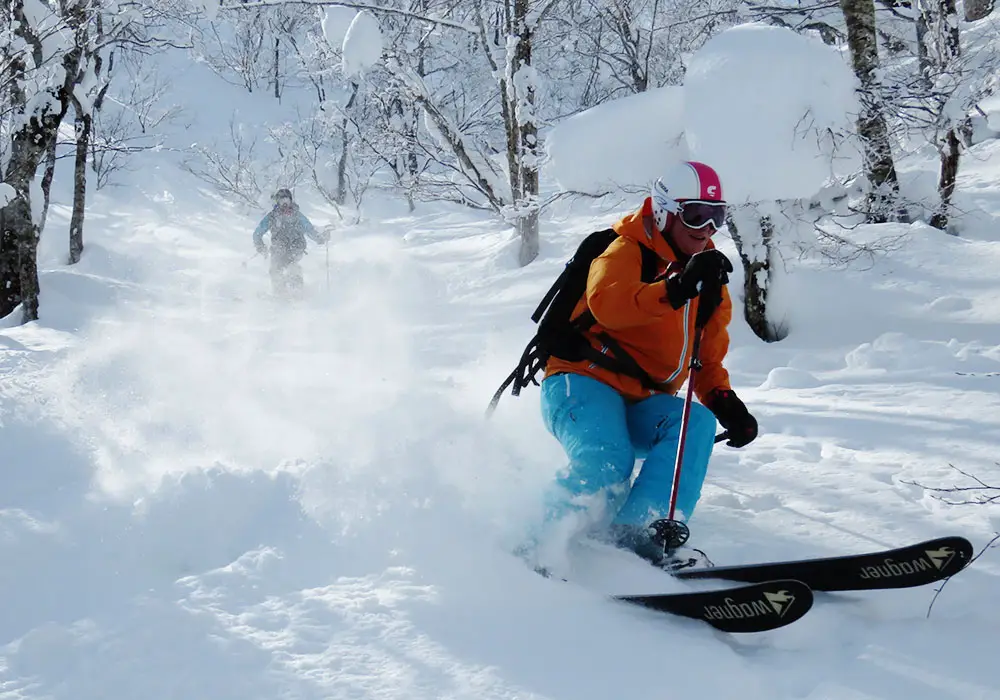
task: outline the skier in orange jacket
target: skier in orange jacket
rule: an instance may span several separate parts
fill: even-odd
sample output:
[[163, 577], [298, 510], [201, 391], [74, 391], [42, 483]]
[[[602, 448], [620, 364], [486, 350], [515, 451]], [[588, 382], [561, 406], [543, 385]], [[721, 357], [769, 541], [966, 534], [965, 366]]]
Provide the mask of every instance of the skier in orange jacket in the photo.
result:
[[[700, 162], [684, 162], [658, 180], [638, 211], [628, 215], [612, 226], [619, 235], [590, 266], [586, 292], [577, 305], [573, 317], [589, 310], [595, 322], [582, 334], [599, 355], [576, 361], [550, 357], [541, 386], [542, 413], [547, 429], [560, 441], [570, 460], [547, 499], [546, 518], [548, 526], [567, 517], [578, 518], [575, 529], [609, 529], [611, 540], [663, 566], [665, 553], [675, 561], [684, 553], [668, 552], [653, 524], [668, 514], [684, 399], [675, 395], [688, 377], [699, 305], [714, 304], [704, 325], [693, 389], [701, 403], [692, 403], [676, 503], [675, 519], [683, 522], [690, 518], [700, 495], [714, 443], [717, 420], [729, 434], [729, 446], [743, 447], [757, 437], [758, 423], [732, 389], [724, 362], [728, 349], [732, 304], [724, 282], [733, 265], [712, 243], [712, 235], [725, 224], [726, 206], [719, 177], [712, 168]], [[652, 284], [641, 281], [641, 245], [653, 250], [659, 259], [659, 274]], [[714, 284], [716, 299], [705, 299], [699, 290]], [[639, 475], [629, 485], [636, 458], [644, 458]]]

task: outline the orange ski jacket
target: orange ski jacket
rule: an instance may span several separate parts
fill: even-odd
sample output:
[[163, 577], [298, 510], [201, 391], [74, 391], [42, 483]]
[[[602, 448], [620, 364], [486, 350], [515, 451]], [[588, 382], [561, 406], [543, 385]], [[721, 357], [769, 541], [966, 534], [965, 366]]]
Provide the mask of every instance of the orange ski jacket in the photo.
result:
[[[589, 308], [596, 321], [583, 335], [595, 349], [607, 353], [598, 336], [606, 332], [657, 382], [662, 383], [662, 389], [656, 390], [644, 386], [638, 379], [599, 367], [587, 360], [569, 361], [552, 356], [546, 366], [545, 377], [560, 373], [574, 373], [592, 377], [613, 387], [627, 399], [637, 401], [658, 393], [676, 394], [688, 378], [699, 301], [695, 298], [676, 311], [666, 300], [665, 280], [661, 280], [648, 284], [640, 280], [642, 263], [640, 245], [652, 248], [660, 258], [659, 275], [672, 267], [678, 271], [682, 269], [671, 247], [655, 229], [649, 197], [641, 208], [612, 226], [619, 235], [591, 265], [585, 294], [577, 304], [571, 317], [575, 318]], [[700, 350], [701, 370], [696, 374], [694, 393], [705, 404], [714, 389], [730, 389], [729, 376], [722, 364], [729, 347], [728, 327], [732, 314], [732, 302], [725, 285], [722, 291], [722, 301], [704, 328]]]

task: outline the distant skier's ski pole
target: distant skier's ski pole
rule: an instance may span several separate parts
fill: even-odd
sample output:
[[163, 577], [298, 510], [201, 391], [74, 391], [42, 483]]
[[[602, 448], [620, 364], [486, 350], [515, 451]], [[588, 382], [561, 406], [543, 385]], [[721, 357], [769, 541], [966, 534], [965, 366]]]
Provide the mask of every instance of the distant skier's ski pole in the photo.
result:
[[241, 263], [241, 267], [246, 268], [249, 262], [251, 261], [260, 255], [261, 255], [260, 251], [257, 251], [256, 253], [249, 258], [248, 258]]

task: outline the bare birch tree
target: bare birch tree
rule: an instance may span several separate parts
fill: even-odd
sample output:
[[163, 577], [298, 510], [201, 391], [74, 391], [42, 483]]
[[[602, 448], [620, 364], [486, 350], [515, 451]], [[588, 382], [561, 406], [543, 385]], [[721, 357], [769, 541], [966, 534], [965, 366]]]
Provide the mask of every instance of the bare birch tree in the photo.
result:
[[39, 0], [10, 0], [5, 6], [5, 20], [14, 40], [0, 48], [3, 63], [9, 70], [8, 87], [13, 118], [13, 127], [6, 161], [3, 165], [3, 181], [15, 189], [16, 197], [3, 208], [3, 229], [0, 233], [0, 317], [8, 315], [20, 304], [24, 323], [38, 319], [39, 289], [37, 262], [37, 248], [41, 230], [41, 219], [32, 210], [33, 182], [40, 163], [57, 138], [59, 126], [69, 107], [81, 60], [81, 52], [63, 37], [67, 28], [62, 10], [75, 8], [75, 2], [61, 6]]
[[867, 215], [870, 222], [879, 223], [898, 218], [899, 187], [888, 126], [880, 97], [878, 74], [880, 64], [876, 28], [874, 0], [839, 0], [847, 28], [848, 45], [854, 71], [860, 83], [859, 99], [861, 104], [861, 111], [857, 123], [858, 133], [864, 148], [866, 175], [869, 184]]

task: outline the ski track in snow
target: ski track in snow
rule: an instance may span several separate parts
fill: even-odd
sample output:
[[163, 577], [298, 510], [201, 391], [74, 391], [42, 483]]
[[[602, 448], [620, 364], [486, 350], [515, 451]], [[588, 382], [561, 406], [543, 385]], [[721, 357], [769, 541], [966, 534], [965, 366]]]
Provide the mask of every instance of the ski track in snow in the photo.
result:
[[[233, 213], [185, 214], [156, 199], [109, 216], [87, 214], [93, 240], [77, 268], [62, 267], [52, 251], [43, 278], [43, 322], [0, 331], [0, 562], [0, 700], [48, 698], [554, 698], [665, 697], [843, 699], [1000, 698], [990, 661], [1000, 615], [992, 604], [1000, 561], [993, 551], [948, 584], [926, 620], [934, 589], [824, 595], [802, 622], [752, 638], [721, 635], [698, 623], [606, 601], [601, 594], [680, 585], [624, 556], [615, 567], [591, 567], [592, 589], [542, 580], [507, 553], [563, 455], [538, 420], [537, 390], [503, 400], [494, 421], [484, 425], [481, 411], [531, 335], [529, 314], [578, 238], [602, 219], [574, 217], [545, 234], [542, 257], [525, 271], [516, 267], [510, 235], [496, 224], [444, 211], [349, 230], [330, 246], [332, 287], [326, 290], [324, 249], [314, 247], [304, 264], [310, 293], [291, 308], [258, 295], [267, 285], [263, 260], [242, 265], [251, 229], [232, 226]], [[1000, 439], [1000, 313], [994, 303], [1000, 246], [927, 234], [865, 272], [816, 269], [803, 276], [801, 334], [765, 348], [737, 321], [730, 363], [734, 384], [761, 420], [762, 437], [747, 450], [718, 449], [693, 526], [695, 542], [720, 563], [841, 554], [895, 546], [947, 533], [965, 534], [980, 548], [1000, 526], [995, 507], [948, 507], [911, 482], [947, 487], [961, 482], [953, 466], [998, 482], [995, 449]]]

